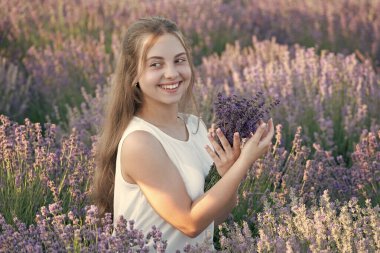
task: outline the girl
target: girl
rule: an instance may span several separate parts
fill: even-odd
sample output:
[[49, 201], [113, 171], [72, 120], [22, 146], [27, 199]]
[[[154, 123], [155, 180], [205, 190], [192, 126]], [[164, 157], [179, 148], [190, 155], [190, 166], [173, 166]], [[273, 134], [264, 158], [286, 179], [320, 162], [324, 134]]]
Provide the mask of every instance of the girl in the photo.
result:
[[[205, 125], [197, 116], [184, 113], [187, 103], [193, 99], [192, 91], [194, 84], [194, 69], [188, 45], [173, 21], [158, 17], [139, 20], [129, 27], [123, 40], [121, 56], [117, 65], [107, 116], [98, 146], [97, 155], [98, 164], [95, 179], [95, 199], [101, 215], [112, 211], [115, 227], [120, 216], [135, 221], [135, 227], [147, 234], [154, 224], [162, 233], [163, 239], [168, 241], [167, 252], [174, 252], [183, 249], [186, 243], [194, 244], [203, 242], [207, 239], [212, 242], [214, 224], [221, 224], [236, 204], [237, 190], [240, 182], [254, 161], [264, 154], [268, 148], [274, 132], [272, 120], [267, 124], [263, 123], [254, 135], [240, 149], [240, 138], [236, 132], [232, 148], [219, 128], [216, 132], [223, 146], [218, 145], [212, 134], [208, 135]], [[223, 177], [208, 191], [203, 193], [204, 181], [212, 162], [215, 162], [218, 172]]]

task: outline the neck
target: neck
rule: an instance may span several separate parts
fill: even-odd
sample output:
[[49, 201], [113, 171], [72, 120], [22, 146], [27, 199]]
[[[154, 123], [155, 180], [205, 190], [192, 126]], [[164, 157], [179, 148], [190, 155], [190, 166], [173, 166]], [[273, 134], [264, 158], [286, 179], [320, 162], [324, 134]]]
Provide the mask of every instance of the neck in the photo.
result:
[[154, 108], [147, 106], [143, 106], [135, 115], [139, 117], [158, 126], [167, 126], [172, 125], [177, 123], [178, 111], [178, 105], [172, 105], [174, 106], [167, 107], [161, 108], [163, 107], [155, 106]]

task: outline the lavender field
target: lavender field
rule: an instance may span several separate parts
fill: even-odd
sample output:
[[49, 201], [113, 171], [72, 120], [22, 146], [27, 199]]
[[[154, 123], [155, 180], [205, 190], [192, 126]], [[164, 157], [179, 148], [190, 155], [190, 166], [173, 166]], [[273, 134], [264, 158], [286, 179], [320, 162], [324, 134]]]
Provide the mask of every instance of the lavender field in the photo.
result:
[[[175, 20], [192, 44], [197, 76], [195, 91], [202, 118], [210, 128], [214, 121], [213, 103], [218, 93], [252, 95], [261, 90], [269, 100], [279, 99], [281, 103], [271, 111], [277, 131], [269, 153], [254, 164], [240, 186], [238, 205], [225, 223], [214, 231], [214, 248], [220, 252], [380, 252], [380, 15], [380, 0], [336, 0], [332, 1], [280, 0], [195, 0], [125, 1], [75, 0], [0, 0], [0, 252], [147, 252], [147, 242], [153, 240], [158, 252], [165, 252], [166, 241], [155, 227], [146, 236], [136, 229], [133, 221], [122, 220], [117, 229], [117, 236], [113, 236], [112, 215], [99, 219], [90, 197], [95, 166], [94, 156], [97, 136], [122, 34], [131, 23], [139, 17], [161, 15]], [[180, 252], [207, 252], [208, 244], [194, 246], [186, 245]]]

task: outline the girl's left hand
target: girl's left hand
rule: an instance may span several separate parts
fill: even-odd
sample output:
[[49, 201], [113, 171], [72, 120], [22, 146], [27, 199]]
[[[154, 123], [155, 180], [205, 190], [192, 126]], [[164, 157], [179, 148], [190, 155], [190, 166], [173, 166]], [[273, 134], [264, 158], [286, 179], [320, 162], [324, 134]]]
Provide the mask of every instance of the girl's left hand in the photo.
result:
[[222, 145], [222, 148], [214, 138], [215, 134], [209, 131], [208, 137], [214, 149], [213, 151], [209, 146], [206, 146], [206, 150], [209, 154], [214, 162], [218, 172], [221, 177], [227, 172], [229, 168], [233, 165], [240, 155], [241, 150], [241, 146], [239, 133], [234, 133], [233, 141], [233, 145], [232, 147], [219, 127], [216, 131], [216, 135], [217, 135]]

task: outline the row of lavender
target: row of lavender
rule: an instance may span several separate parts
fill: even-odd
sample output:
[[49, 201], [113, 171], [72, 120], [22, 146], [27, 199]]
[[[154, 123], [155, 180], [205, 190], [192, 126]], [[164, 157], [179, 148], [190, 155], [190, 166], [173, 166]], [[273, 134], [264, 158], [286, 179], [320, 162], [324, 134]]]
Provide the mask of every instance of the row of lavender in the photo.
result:
[[[270, 199], [276, 203], [271, 205], [267, 200], [265, 210], [258, 215], [258, 224], [259, 236], [253, 237], [248, 225], [244, 220], [241, 226], [236, 223], [220, 226], [220, 239], [218, 243], [222, 249], [218, 252], [361, 252], [378, 252], [380, 247], [379, 232], [379, 207], [373, 208], [368, 201], [365, 207], [360, 207], [354, 199], [339, 207], [331, 201], [326, 191], [319, 200], [320, 204], [309, 211], [298, 197], [292, 196], [290, 203], [285, 203], [274, 196]], [[107, 215], [100, 220], [96, 217], [97, 209], [93, 206], [86, 207], [86, 215], [83, 222], [71, 212], [63, 214], [59, 205], [49, 205], [49, 209], [44, 206], [36, 217], [36, 224], [28, 227], [17, 219], [14, 219], [15, 226], [8, 225], [0, 213], [0, 226], [3, 232], [0, 236], [0, 252], [149, 252], [147, 244], [152, 241], [157, 252], [165, 252], [166, 242], [159, 230], [154, 227], [146, 236], [133, 226], [133, 221], [120, 220], [116, 230], [116, 236], [112, 234], [114, 230], [111, 217]], [[186, 245], [176, 252], [210, 252], [208, 243], [204, 243], [200, 245]], [[223, 228], [226, 232], [222, 232]]]
[[[235, 0], [231, 1], [210, 1], [204, 0], [188, 1], [182, 0], [160, 1], [90, 1], [12, 1], [0, 0], [0, 56], [7, 60], [2, 60], [0, 68], [13, 68], [13, 74], [7, 82], [1, 82], [0, 88], [1, 100], [0, 104], [1, 112], [21, 122], [26, 115], [34, 121], [45, 121], [47, 114], [58, 123], [57, 112], [61, 114], [66, 112], [65, 104], [77, 105], [83, 100], [77, 91], [82, 87], [92, 92], [96, 84], [104, 84], [108, 75], [112, 73], [120, 35], [130, 23], [139, 17], [151, 15], [164, 15], [176, 21], [192, 42], [197, 63], [201, 63], [201, 57], [216, 52], [223, 52], [226, 42], [233, 43], [237, 38], [244, 45], [248, 45], [253, 34], [261, 40], [276, 37], [278, 42], [291, 44], [296, 43], [345, 53], [354, 52], [361, 59], [368, 57], [378, 66], [380, 57], [380, 22], [377, 14], [380, 10], [380, 0], [357, 1], [353, 0], [323, 1], [319, 3], [301, 0], [291, 1], [262, 0], [256, 1]], [[16, 72], [20, 74], [18, 78], [13, 67], [9, 67], [10, 62], [18, 67]], [[15, 91], [21, 87], [22, 93], [15, 95]]]
[[99, 42], [104, 35], [108, 47], [112, 46], [113, 31], [122, 31], [130, 23], [140, 17], [155, 15], [163, 15], [176, 21], [193, 42], [195, 53], [199, 56], [209, 53], [223, 50], [225, 42], [232, 42], [236, 39], [250, 40], [250, 36], [255, 34], [261, 39], [267, 39], [273, 36], [286, 43], [298, 43], [308, 46], [317, 46], [334, 51], [354, 52], [358, 50], [375, 60], [379, 60], [379, 49], [380, 24], [378, 15], [380, 4], [379, 0], [368, 0], [360, 2], [352, 0], [324, 1], [319, 3], [301, 0], [291, 1], [253, 1], [239, 0], [225, 1], [217, 0], [213, 1], [199, 0], [189, 2], [182, 0], [154, 1], [145, 0], [137, 2], [132, 0], [120, 1], [40, 1], [36, 0], [26, 3], [20, 0], [10, 1], [2, 1], [1, 22], [2, 38], [15, 44], [9, 45], [8, 55], [13, 58], [22, 57], [31, 46], [45, 47], [52, 42], [64, 41], [71, 38], [96, 38]]
[[[268, 252], [286, 250], [297, 252], [308, 250], [315, 252], [326, 250], [326, 252], [375, 252], [380, 250], [380, 216], [379, 199], [380, 165], [380, 132], [364, 132], [352, 156], [353, 164], [348, 168], [340, 158], [336, 161], [329, 152], [323, 150], [315, 143], [316, 153], [309, 158], [310, 149], [303, 145], [299, 129], [293, 141], [293, 146], [289, 153], [281, 144], [282, 134], [281, 125], [277, 125], [276, 139], [269, 153], [262, 159], [256, 162], [241, 185], [238, 205], [229, 221], [220, 227], [220, 237], [214, 244], [225, 252]], [[120, 221], [117, 236], [112, 235], [112, 218], [108, 215], [100, 221], [96, 216], [98, 210], [90, 204], [89, 195], [94, 168], [93, 147], [89, 148], [79, 137], [78, 132], [74, 131], [68, 136], [62, 139], [57, 135], [55, 125], [45, 124], [43, 134], [41, 124], [26, 120], [23, 125], [10, 121], [6, 116], [0, 116], [0, 235], [0, 252], [42, 252], [46, 251], [63, 252], [127, 252], [131, 249], [147, 252], [147, 242], [154, 240], [158, 252], [163, 252], [166, 244], [159, 231], [153, 228], [149, 235], [144, 235], [133, 227], [133, 222]], [[188, 246], [181, 250], [185, 252], [204, 252], [206, 245], [197, 247]]]

